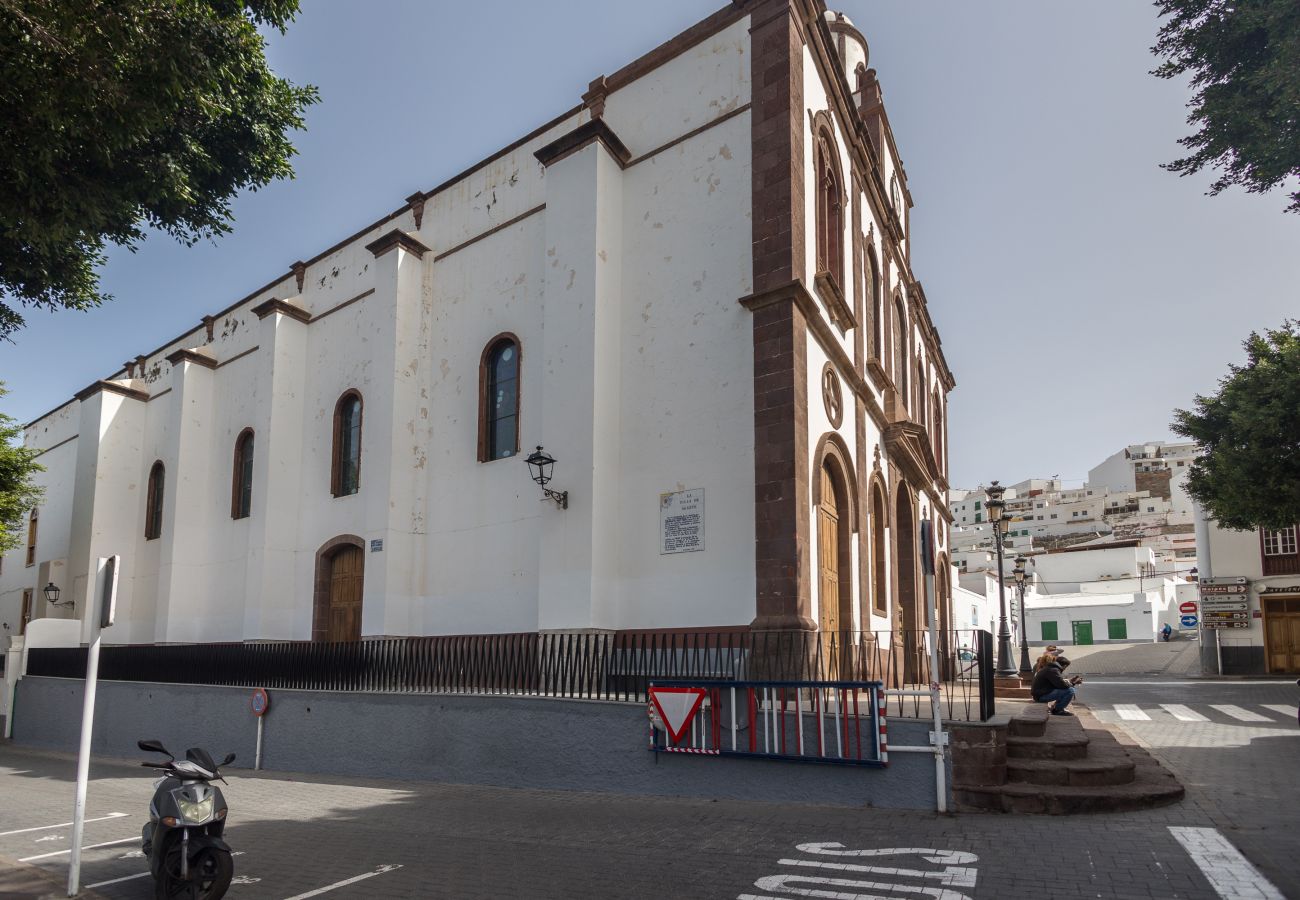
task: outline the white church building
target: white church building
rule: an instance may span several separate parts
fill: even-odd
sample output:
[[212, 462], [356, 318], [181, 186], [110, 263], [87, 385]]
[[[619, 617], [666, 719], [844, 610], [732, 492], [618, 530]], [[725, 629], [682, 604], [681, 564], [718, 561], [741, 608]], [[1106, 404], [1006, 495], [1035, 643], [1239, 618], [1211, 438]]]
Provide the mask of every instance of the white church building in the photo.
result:
[[[40, 451], [45, 500], [31, 515], [26, 545], [5, 555], [0, 573], [0, 619], [15, 636], [33, 619], [85, 617], [98, 557], [121, 554], [118, 621], [104, 639], [119, 644], [276, 640], [343, 640], [387, 636], [575, 630], [892, 630], [925, 627], [916, 532], [924, 519], [936, 526], [941, 596], [948, 597], [947, 398], [954, 384], [910, 257], [910, 193], [863, 35], [817, 0], [736, 1], [619, 70], [594, 79], [576, 106], [308, 259], [155, 348], [122, 348], [131, 361], [26, 426], [26, 445]], [[548, 489], [567, 494], [567, 506], [544, 496], [524, 460], [540, 446], [555, 461]], [[46, 602], [43, 587], [59, 587], [62, 606]]]

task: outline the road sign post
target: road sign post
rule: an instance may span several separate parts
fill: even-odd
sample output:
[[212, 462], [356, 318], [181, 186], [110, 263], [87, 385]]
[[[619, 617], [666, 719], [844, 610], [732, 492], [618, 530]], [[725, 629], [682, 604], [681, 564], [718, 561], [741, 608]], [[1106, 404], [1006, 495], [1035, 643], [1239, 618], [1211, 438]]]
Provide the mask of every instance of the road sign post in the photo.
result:
[[263, 744], [263, 737], [264, 717], [270, 706], [270, 698], [268, 692], [263, 688], [254, 689], [250, 702], [250, 708], [257, 722], [257, 728], [254, 765], [254, 770], [260, 770]]
[[100, 608], [85, 610], [84, 615], [89, 628], [89, 641], [84, 688], [82, 726], [78, 760], [67, 896], [74, 897], [79, 891], [80, 854], [83, 834], [93, 722], [102, 629], [112, 626], [115, 614], [120, 556], [98, 559], [96, 584]]

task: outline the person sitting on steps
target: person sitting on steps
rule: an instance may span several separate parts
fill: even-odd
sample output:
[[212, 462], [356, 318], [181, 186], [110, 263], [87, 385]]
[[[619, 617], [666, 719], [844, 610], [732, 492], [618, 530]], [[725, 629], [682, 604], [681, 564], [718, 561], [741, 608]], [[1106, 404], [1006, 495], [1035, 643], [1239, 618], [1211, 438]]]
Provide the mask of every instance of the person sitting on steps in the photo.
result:
[[1066, 657], [1058, 655], [1055, 659], [1042, 667], [1035, 676], [1031, 688], [1031, 696], [1036, 703], [1052, 703], [1051, 715], [1066, 716], [1074, 716], [1066, 708], [1076, 694], [1075, 685], [1082, 683], [1083, 679], [1079, 676], [1073, 676], [1067, 681], [1062, 673], [1071, 663]]

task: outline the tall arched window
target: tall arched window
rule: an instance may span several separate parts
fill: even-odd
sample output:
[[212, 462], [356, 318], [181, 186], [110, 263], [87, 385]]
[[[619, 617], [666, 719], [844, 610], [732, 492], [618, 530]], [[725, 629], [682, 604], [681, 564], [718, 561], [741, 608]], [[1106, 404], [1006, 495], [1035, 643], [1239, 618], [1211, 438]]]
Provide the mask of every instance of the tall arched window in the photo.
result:
[[888, 548], [886, 537], [887, 515], [887, 506], [882, 487], [877, 483], [872, 488], [871, 531], [871, 548], [873, 597], [872, 605], [875, 612], [882, 616], [887, 613], [888, 581], [886, 568], [887, 564]]
[[251, 512], [251, 507], [253, 472], [254, 432], [250, 429], [244, 429], [236, 440], [234, 455], [231, 516], [235, 519], [247, 518]]
[[512, 333], [498, 336], [488, 343], [481, 358], [480, 371], [479, 461], [484, 462], [513, 456], [518, 452], [520, 373], [521, 350], [519, 340]]
[[924, 426], [927, 422], [927, 403], [925, 369], [919, 357], [916, 361], [916, 377], [915, 390], [916, 394], [915, 417], [916, 422]]
[[895, 296], [894, 305], [894, 367], [896, 382], [895, 386], [902, 403], [906, 409], [909, 401], [908, 376], [908, 328], [903, 303], [900, 296]]
[[937, 387], [932, 394], [931, 403], [932, 435], [933, 447], [936, 463], [941, 473], [945, 471], [943, 455], [944, 450], [943, 417], [940, 395]]
[[333, 496], [338, 497], [356, 494], [359, 489], [360, 457], [361, 453], [362, 397], [356, 390], [349, 390], [341, 396], [336, 406], [334, 422], [331, 487]]
[[883, 311], [880, 305], [880, 276], [874, 250], [868, 250], [866, 261], [867, 307], [872, 320], [871, 333], [871, 356], [878, 360], [882, 360], [884, 351], [883, 344]]
[[829, 273], [838, 287], [843, 284], [843, 191], [835, 146], [830, 134], [823, 129], [819, 132], [817, 142], [817, 258], [818, 270]]
[[26, 558], [26, 566], [31, 566], [35, 564], [38, 527], [38, 510], [33, 508], [29, 517], [29, 525]]
[[159, 538], [161, 534], [163, 511], [165, 469], [163, 463], [159, 460], [154, 463], [151, 469], [148, 481], [144, 536], [147, 541]]

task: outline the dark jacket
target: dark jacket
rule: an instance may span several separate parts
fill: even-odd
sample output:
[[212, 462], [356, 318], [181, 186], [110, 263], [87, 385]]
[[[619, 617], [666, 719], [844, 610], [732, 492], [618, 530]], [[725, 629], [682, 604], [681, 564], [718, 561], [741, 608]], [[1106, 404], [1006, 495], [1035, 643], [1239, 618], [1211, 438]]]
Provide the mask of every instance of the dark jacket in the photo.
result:
[[1065, 689], [1071, 686], [1063, 676], [1063, 670], [1059, 663], [1054, 661], [1040, 669], [1034, 678], [1031, 688], [1031, 694], [1034, 701], [1039, 701], [1047, 694], [1054, 690]]

